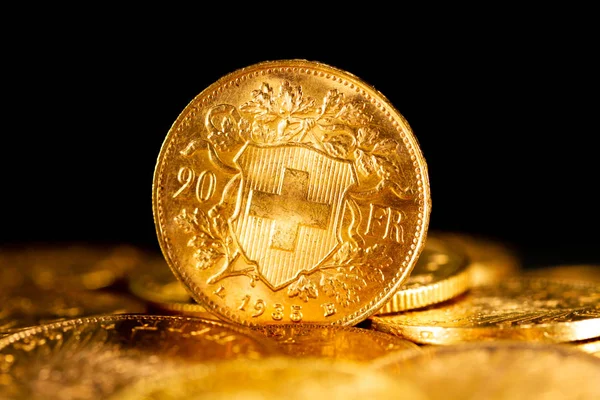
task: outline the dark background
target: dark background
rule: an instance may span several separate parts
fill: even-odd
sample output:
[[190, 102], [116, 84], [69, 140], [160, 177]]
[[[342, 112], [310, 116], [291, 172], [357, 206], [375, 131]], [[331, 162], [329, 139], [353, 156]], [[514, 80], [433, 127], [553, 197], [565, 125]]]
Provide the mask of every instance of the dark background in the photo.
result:
[[323, 62], [349, 71], [380, 90], [409, 121], [429, 166], [432, 198], [430, 229], [467, 232], [506, 242], [517, 250], [528, 266], [571, 263], [600, 263], [597, 198], [598, 68], [594, 57], [598, 46], [586, 25], [574, 24], [568, 28], [552, 21], [531, 27], [531, 21], [502, 21], [492, 26], [485, 19], [474, 25], [451, 24], [435, 31], [426, 26], [410, 30], [390, 20], [380, 23], [388, 32], [377, 31], [378, 21], [370, 19], [374, 26], [334, 24], [331, 29], [307, 29], [298, 36], [298, 25], [278, 25], [275, 20], [243, 26], [236, 32], [225, 22], [208, 27], [205, 19], [188, 32], [173, 33], [159, 22], [131, 26], [131, 20], [87, 21], [36, 25], [32, 35], [8, 36], [4, 47], [2, 163], [2, 219], [0, 243], [93, 241], [111, 243], [124, 241], [158, 250], [151, 204], [151, 189], [155, 162], [166, 133], [181, 111], [202, 90], [224, 74], [259, 61], [289, 58], [300, 58]]

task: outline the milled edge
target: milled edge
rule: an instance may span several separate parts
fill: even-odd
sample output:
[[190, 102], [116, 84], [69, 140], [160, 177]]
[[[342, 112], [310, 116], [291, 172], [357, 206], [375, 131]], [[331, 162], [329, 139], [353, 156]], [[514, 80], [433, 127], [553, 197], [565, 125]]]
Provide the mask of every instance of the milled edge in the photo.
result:
[[467, 291], [471, 286], [471, 268], [464, 268], [457, 274], [433, 284], [402, 290], [393, 295], [390, 301], [375, 314], [378, 315], [416, 309], [439, 303], [453, 298]]

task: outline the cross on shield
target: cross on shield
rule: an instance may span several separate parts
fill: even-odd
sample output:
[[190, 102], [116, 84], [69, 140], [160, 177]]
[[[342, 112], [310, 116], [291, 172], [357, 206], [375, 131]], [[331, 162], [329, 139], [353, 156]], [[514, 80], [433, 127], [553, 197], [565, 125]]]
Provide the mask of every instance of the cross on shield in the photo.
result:
[[296, 279], [301, 272], [310, 272], [335, 250], [339, 243], [338, 234], [341, 224], [345, 192], [357, 182], [354, 166], [350, 161], [332, 157], [305, 144], [292, 143], [283, 145], [265, 145], [247, 144], [238, 154], [234, 160], [241, 171], [242, 178], [241, 191], [235, 216], [229, 221], [237, 243], [247, 259], [256, 264], [263, 279], [274, 289], [281, 288]]

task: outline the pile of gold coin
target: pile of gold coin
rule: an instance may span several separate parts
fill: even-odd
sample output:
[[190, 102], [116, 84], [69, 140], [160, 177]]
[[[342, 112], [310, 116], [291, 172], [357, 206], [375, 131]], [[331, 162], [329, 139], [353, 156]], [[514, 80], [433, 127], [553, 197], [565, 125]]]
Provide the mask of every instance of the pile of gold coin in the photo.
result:
[[67, 245], [6, 247], [0, 249], [0, 399], [66, 400], [101, 399], [406, 399], [600, 399], [600, 267], [555, 265], [531, 271], [507, 243], [466, 233], [429, 230], [431, 198], [427, 165], [411, 126], [383, 94], [351, 73], [323, 63], [299, 59], [261, 62], [226, 74], [197, 95], [175, 120], [160, 149], [154, 172], [152, 206], [160, 251], [153, 252], [126, 244], [111, 246], [82, 242]]

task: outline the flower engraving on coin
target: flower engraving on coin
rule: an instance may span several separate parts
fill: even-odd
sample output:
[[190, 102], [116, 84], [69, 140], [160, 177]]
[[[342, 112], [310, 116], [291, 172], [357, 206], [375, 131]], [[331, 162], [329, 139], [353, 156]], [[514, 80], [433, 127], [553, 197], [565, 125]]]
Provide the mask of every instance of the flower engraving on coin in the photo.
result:
[[[356, 200], [388, 192], [403, 200], [413, 200], [415, 196], [414, 184], [403, 171], [396, 140], [380, 134], [380, 129], [367, 112], [365, 102], [351, 101], [335, 89], [329, 90], [320, 103], [313, 98], [303, 95], [302, 88], [284, 80], [277, 91], [266, 82], [251, 93], [250, 99], [238, 108], [230, 104], [220, 104], [209, 109], [204, 119], [204, 137], [192, 140], [183, 152], [190, 157], [199, 149], [206, 149], [213, 164], [232, 175], [226, 184], [221, 201], [208, 210], [182, 208], [174, 221], [190, 236], [188, 245], [193, 248], [197, 269], [215, 268], [215, 273], [207, 281], [212, 284], [233, 276], [247, 275], [253, 285], [259, 279], [275, 290], [288, 286], [287, 295], [307, 302], [322, 295], [333, 298], [345, 308], [357, 301], [360, 291], [371, 282], [383, 282], [385, 277], [382, 269], [392, 262], [386, 243], [367, 245], [363, 235], [355, 226], [362, 213]], [[390, 212], [388, 237], [397, 242], [405, 242], [401, 211]], [[197, 179], [196, 194], [200, 199], [212, 190], [211, 178], [206, 175]], [[182, 187], [174, 193], [175, 198], [191, 184], [189, 172], [180, 169]], [[237, 270], [235, 261], [242, 256], [251, 265]]]

